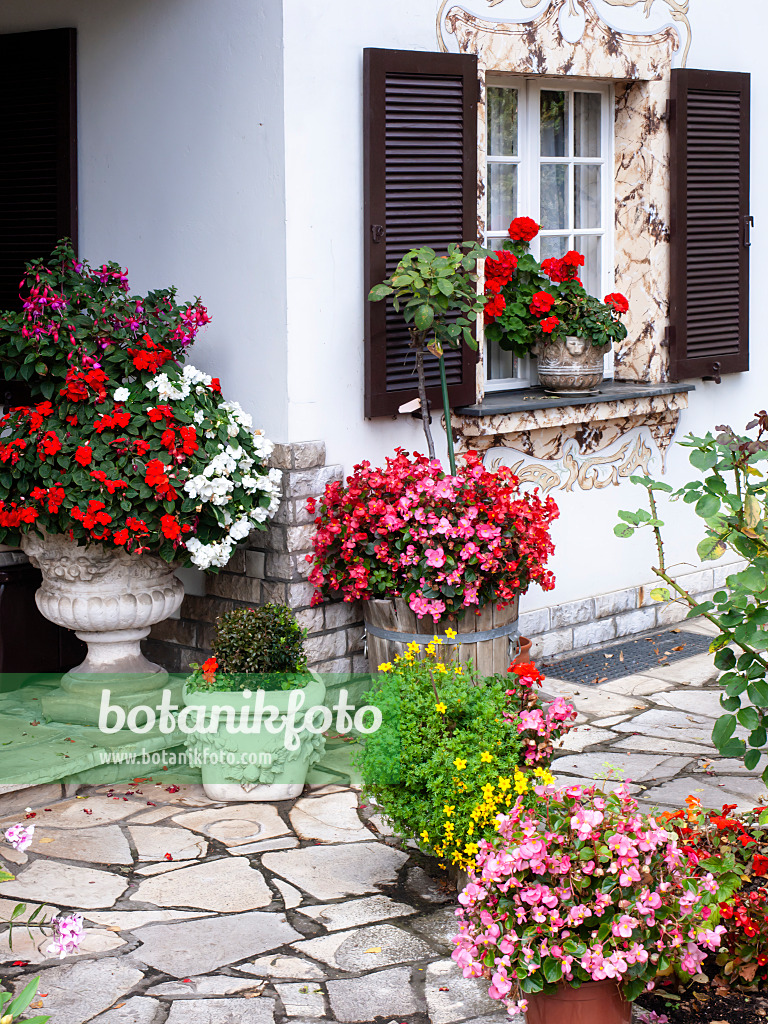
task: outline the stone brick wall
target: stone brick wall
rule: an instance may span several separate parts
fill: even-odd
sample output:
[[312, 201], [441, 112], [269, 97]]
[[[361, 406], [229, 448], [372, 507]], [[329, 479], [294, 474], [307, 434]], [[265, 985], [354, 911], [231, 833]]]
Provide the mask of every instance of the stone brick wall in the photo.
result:
[[191, 661], [200, 662], [210, 655], [215, 620], [225, 612], [238, 607], [256, 606], [269, 602], [285, 603], [295, 610], [299, 622], [309, 630], [306, 646], [310, 667], [327, 672], [366, 671], [362, 651], [363, 626], [359, 606], [340, 602], [310, 608], [313, 589], [306, 579], [309, 569], [305, 557], [311, 550], [312, 518], [306, 510], [306, 498], [321, 495], [326, 483], [343, 476], [342, 466], [326, 466], [325, 443], [317, 441], [275, 445], [271, 464], [283, 471], [283, 499], [267, 530], [254, 532], [242, 548], [238, 548], [227, 566], [216, 575], [205, 574], [205, 596], [187, 594], [177, 617], [154, 626], [144, 645], [146, 656], [171, 671], [186, 672]]
[[[538, 659], [562, 655], [624, 637], [679, 623], [686, 618], [689, 607], [681, 602], [656, 602], [650, 596], [651, 591], [663, 583], [657, 581], [636, 587], [599, 595], [549, 608], [520, 612], [519, 632], [532, 640], [531, 657]], [[701, 601], [707, 600], [715, 592], [725, 587], [726, 577], [744, 567], [744, 561], [725, 564], [714, 563], [713, 567], [677, 576], [678, 583]]]

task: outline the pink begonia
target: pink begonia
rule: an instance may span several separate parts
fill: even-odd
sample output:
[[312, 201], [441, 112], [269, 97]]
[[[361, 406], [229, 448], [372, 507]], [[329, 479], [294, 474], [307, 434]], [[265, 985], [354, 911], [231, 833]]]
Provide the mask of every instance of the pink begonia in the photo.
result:
[[429, 602], [422, 596], [415, 594], [411, 594], [409, 598], [409, 606], [417, 617], [422, 617], [426, 616], [429, 610]]
[[442, 546], [439, 546], [435, 548], [427, 548], [425, 553], [427, 564], [433, 568], [441, 568], [446, 562], [445, 552]]
[[32, 842], [35, 828], [34, 824], [28, 826], [18, 823], [9, 828], [4, 834], [7, 842], [16, 850], [23, 853]]
[[81, 914], [75, 913], [66, 916], [54, 917], [50, 921], [54, 929], [53, 941], [47, 948], [46, 953], [63, 958], [77, 952], [83, 937], [83, 918]]

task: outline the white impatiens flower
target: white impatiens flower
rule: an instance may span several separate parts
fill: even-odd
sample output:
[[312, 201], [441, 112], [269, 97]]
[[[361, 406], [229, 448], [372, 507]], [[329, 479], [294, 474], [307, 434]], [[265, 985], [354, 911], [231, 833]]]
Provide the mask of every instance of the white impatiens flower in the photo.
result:
[[187, 398], [190, 394], [190, 387], [188, 383], [183, 380], [179, 382], [171, 382], [167, 374], [163, 373], [157, 375], [145, 385], [149, 391], [157, 391], [158, 398], [162, 401], [169, 400], [181, 400]]
[[266, 459], [270, 457], [274, 449], [274, 443], [265, 437], [262, 431], [257, 431], [252, 433], [252, 440], [256, 452], [261, 458]]
[[200, 425], [205, 417], [205, 412], [201, 409], [197, 409], [193, 415], [193, 419], [196, 425]]
[[246, 538], [252, 530], [253, 525], [247, 516], [243, 516], [233, 523], [229, 532], [229, 538], [233, 541], [238, 541]]
[[190, 554], [191, 559], [194, 565], [201, 569], [207, 569], [213, 567], [224, 567], [230, 559], [234, 548], [233, 544], [226, 539], [220, 542], [204, 545], [196, 537], [186, 539], [185, 545]]
[[120, 387], [115, 390], [113, 398], [117, 402], [125, 402], [129, 400], [130, 396], [130, 392], [128, 388], [124, 387]]
[[202, 384], [207, 387], [211, 385], [212, 380], [211, 376], [206, 374], [199, 370], [191, 364], [186, 364], [182, 370], [182, 374], [183, 378], [189, 385], [194, 386]]

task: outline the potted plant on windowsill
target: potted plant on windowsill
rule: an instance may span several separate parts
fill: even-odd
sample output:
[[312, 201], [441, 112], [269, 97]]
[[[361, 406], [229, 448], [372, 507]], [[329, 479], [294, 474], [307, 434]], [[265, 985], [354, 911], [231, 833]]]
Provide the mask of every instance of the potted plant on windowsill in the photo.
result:
[[361, 600], [371, 661], [374, 666], [403, 654], [409, 641], [428, 642], [435, 633], [443, 639], [443, 658], [455, 653], [463, 664], [472, 656], [481, 673], [506, 672], [510, 662], [509, 640], [516, 636], [519, 598], [534, 581], [545, 590], [554, 588], [554, 578], [546, 563], [554, 550], [549, 527], [559, 513], [553, 498], [521, 491], [517, 477], [506, 467], [486, 470], [476, 452], [464, 453], [455, 475], [447, 474], [437, 460], [399, 450], [380, 470], [362, 462], [345, 481], [328, 484], [322, 497], [308, 502], [309, 511], [317, 513], [309, 582], [315, 586], [314, 605], [326, 599]]
[[193, 759], [201, 765], [204, 790], [213, 800], [238, 801], [271, 801], [291, 799], [301, 794], [309, 768], [321, 757], [325, 743], [323, 736], [307, 727], [306, 712], [322, 705], [326, 689], [321, 677], [308, 671], [304, 645], [306, 634], [288, 607], [271, 603], [258, 608], [235, 609], [217, 620], [212, 657], [195, 669], [184, 686], [183, 701], [187, 708], [200, 710], [194, 729], [187, 734], [186, 745]]
[[717, 903], [731, 894], [727, 884], [720, 886], [711, 872], [723, 869], [719, 858], [692, 869], [675, 836], [651, 817], [642, 813], [623, 785], [612, 794], [576, 787], [536, 786], [537, 803], [527, 806], [522, 797], [498, 823], [498, 840], [481, 844], [469, 882], [460, 895], [460, 930], [452, 956], [466, 977], [484, 977], [490, 981], [489, 995], [504, 1002], [510, 1011], [525, 1010], [529, 1024], [573, 1024], [588, 1020], [600, 1024], [629, 1024], [633, 1000], [653, 986], [656, 975], [671, 968], [695, 975], [709, 950], [718, 949], [725, 928], [717, 923]]
[[183, 599], [183, 587], [173, 572], [180, 564], [215, 570], [227, 563], [237, 542], [264, 524], [278, 504], [279, 472], [266, 466], [272, 447], [237, 404], [223, 401], [219, 381], [183, 362], [186, 350], [209, 317], [199, 300], [179, 306], [171, 289], [130, 296], [125, 272], [114, 262], [94, 268], [76, 259], [70, 245], [61, 242], [49, 260], [29, 263], [23, 284], [23, 310], [0, 315], [0, 362], [6, 379], [26, 381], [31, 400], [0, 418], [0, 541], [21, 545], [44, 575], [36, 600], [44, 616], [75, 631], [88, 643], [88, 657], [42, 702], [45, 717], [67, 722], [98, 724], [101, 687], [109, 687], [113, 703], [128, 711], [136, 705], [154, 705], [168, 674], [144, 659], [139, 644], [151, 625], [174, 613]]
[[501, 249], [485, 260], [485, 291], [487, 298], [484, 314], [486, 340], [520, 356], [530, 353], [537, 355], [539, 380], [545, 389], [566, 394], [595, 391], [603, 380], [603, 357], [615, 342], [625, 339], [627, 332], [619, 317], [629, 309], [626, 298], [619, 293], [610, 293], [602, 302], [586, 292], [578, 275], [585, 257], [572, 249], [560, 258], [549, 258], [540, 263], [529, 252], [530, 241], [538, 234], [539, 227], [531, 218], [521, 217], [511, 221], [508, 239]]

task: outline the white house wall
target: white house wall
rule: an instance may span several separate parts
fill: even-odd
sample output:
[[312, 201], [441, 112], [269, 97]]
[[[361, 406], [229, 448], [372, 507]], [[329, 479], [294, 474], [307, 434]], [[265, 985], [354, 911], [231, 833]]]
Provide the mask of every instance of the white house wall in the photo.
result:
[[0, 32], [75, 26], [78, 34], [78, 127], [80, 252], [92, 261], [117, 260], [129, 269], [131, 287], [138, 291], [176, 284], [181, 297], [202, 296], [214, 320], [191, 352], [193, 362], [221, 377], [228, 396], [238, 399], [278, 438], [287, 432], [286, 373], [284, 131], [282, 100], [282, 8], [280, 0], [30, 0], [0, 5]]
[[[423, 449], [420, 425], [406, 417], [368, 421], [363, 419], [362, 126], [362, 51], [365, 46], [435, 51], [437, 0], [284, 0], [285, 44], [286, 184], [288, 235], [289, 440], [323, 437], [328, 445], [328, 460], [348, 468], [362, 457], [378, 463], [398, 445]], [[720, 385], [698, 381], [674, 436], [705, 431], [724, 421], [742, 427], [753, 412], [767, 404], [764, 385], [768, 364], [759, 315], [760, 285], [768, 264], [768, 214], [760, 185], [768, 151], [762, 126], [768, 125], [768, 72], [764, 57], [768, 20], [763, 0], [738, 0], [724, 12], [721, 0], [691, 0], [689, 12], [692, 34], [687, 66], [752, 72], [752, 208], [756, 221], [752, 250], [752, 315], [751, 372], [726, 376]], [[557, 589], [548, 596], [534, 589], [523, 602], [526, 609], [569, 603], [591, 595], [632, 588], [651, 580], [655, 551], [651, 537], [620, 540], [612, 534], [618, 510], [640, 506], [643, 493], [622, 476], [618, 485], [552, 492], [562, 511], [555, 528]], [[700, 568], [694, 549], [701, 536], [689, 507], [679, 504], [668, 512], [669, 553], [689, 571]], [[608, 0], [596, 0], [595, 6], [617, 30], [656, 31], [673, 23], [666, 0], [657, 0], [647, 21], [639, 9], [623, 9]], [[467, 0], [466, 7], [487, 18], [534, 17], [547, 7], [546, 0], [526, 10], [518, 0], [505, 0], [493, 7], [481, 0]], [[691, 477], [686, 452], [673, 444], [667, 455], [667, 480], [677, 486]], [[646, 428], [635, 428], [624, 440], [643, 437], [653, 452], [650, 469], [660, 472], [660, 458]]]

